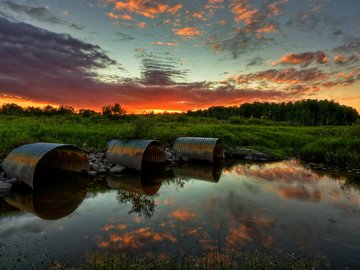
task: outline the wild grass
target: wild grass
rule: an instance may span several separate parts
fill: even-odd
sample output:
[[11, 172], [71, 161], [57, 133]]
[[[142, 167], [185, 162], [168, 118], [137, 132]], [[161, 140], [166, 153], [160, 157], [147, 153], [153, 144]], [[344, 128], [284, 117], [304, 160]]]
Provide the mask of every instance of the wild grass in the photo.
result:
[[129, 116], [117, 121], [107, 120], [101, 117], [85, 118], [75, 115], [55, 116], [51, 117], [43, 116], [39, 117], [29, 116], [8, 116], [0, 115], [0, 152], [3, 156], [13, 148], [21, 144], [41, 141], [74, 144], [81, 147], [105, 149], [108, 140], [115, 138], [122, 139], [139, 138], [160, 140], [164, 145], [171, 145], [178, 136], [197, 136], [222, 138], [225, 148], [240, 147], [246, 147], [265, 152], [279, 158], [300, 157], [308, 161], [332, 164], [345, 167], [360, 168], [360, 125], [346, 126], [297, 126], [286, 123], [281, 124], [259, 119], [242, 119], [219, 120], [207, 118], [197, 118], [181, 115], [163, 115]]
[[[189, 254], [185, 252], [179, 252], [179, 254], [171, 256], [164, 255], [156, 256], [151, 255], [141, 256], [128, 255], [124, 253], [110, 252], [101, 253], [94, 251], [89, 252], [85, 257], [85, 262], [78, 264], [74, 264], [71, 259], [65, 262], [59, 261], [48, 254], [44, 255], [41, 264], [41, 268], [36, 264], [17, 247], [14, 249], [14, 255], [9, 262], [12, 267], [10, 269], [41, 269], [64, 270], [126, 270], [130, 269], [173, 270], [201, 270], [206, 269], [219, 270], [242, 269], [248, 270], [273, 269], [280, 270], [297, 269], [302, 270], [327, 269], [331, 268], [329, 263], [326, 259], [319, 260], [303, 257], [297, 257], [293, 254], [283, 254], [279, 252], [275, 254], [266, 254], [262, 252], [256, 251], [249, 253], [240, 253], [235, 250], [224, 252], [220, 252], [216, 250], [211, 250], [202, 255], [197, 256]], [[0, 263], [0, 269], [9, 269], [4, 265]], [[0, 242], [0, 248], [10, 248], [3, 246]], [[0, 253], [0, 259], [2, 254]]]
[[259, 252], [254, 252], [250, 254], [237, 254], [237, 252], [221, 253], [217, 251], [210, 251], [202, 256], [194, 256], [184, 253], [172, 257], [164, 256], [154, 257], [154, 256], [138, 258], [139, 257], [132, 257], [122, 254], [111, 253], [101, 254], [93, 254], [94, 258], [92, 258], [86, 263], [79, 268], [85, 270], [101, 269], [105, 270], [116, 269], [145, 269], [180, 270], [225, 269], [274, 269], [315, 269], [319, 268], [319, 263], [309, 259], [297, 258], [291, 254], [283, 254], [273, 255], [263, 254]]

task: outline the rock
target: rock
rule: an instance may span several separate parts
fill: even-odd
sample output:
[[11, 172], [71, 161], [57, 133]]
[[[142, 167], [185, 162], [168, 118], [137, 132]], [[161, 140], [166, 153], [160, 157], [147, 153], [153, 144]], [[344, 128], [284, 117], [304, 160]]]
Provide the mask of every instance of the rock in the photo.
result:
[[165, 160], [168, 160], [172, 158], [172, 153], [171, 153], [167, 151], [165, 151]]
[[109, 171], [109, 173], [111, 173], [115, 174], [120, 173], [127, 168], [125, 167], [120, 165], [116, 165], [116, 166], [111, 168]]
[[107, 172], [108, 171], [104, 168], [101, 168], [97, 171], [101, 174], [103, 174]]
[[4, 182], [0, 182], [0, 193], [5, 193], [10, 191], [12, 186], [12, 184]]
[[6, 182], [12, 185], [17, 184], [18, 183], [18, 179], [15, 177], [12, 178], [7, 180]]
[[97, 174], [97, 172], [92, 170], [91, 169], [88, 173], [89, 176], [91, 177], [95, 177]]
[[255, 161], [264, 162], [277, 160], [274, 157], [258, 151], [252, 149], [244, 148], [232, 148], [225, 151], [225, 153], [226, 157], [231, 158], [235, 158], [244, 159], [250, 161]]
[[100, 153], [102, 152], [96, 154], [97, 159], [98, 158], [103, 159], [105, 157], [105, 153]]
[[98, 172], [100, 168], [99, 167], [97, 164], [93, 164], [91, 167], [91, 169], [97, 172]]

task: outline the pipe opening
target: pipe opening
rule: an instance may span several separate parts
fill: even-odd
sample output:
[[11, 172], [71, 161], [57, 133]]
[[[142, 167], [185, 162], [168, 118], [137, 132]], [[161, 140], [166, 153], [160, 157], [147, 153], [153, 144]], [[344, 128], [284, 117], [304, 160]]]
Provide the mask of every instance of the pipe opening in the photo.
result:
[[11, 177], [17, 177], [20, 183], [26, 184], [33, 188], [34, 188], [34, 176], [44, 168], [50, 168], [59, 169], [72, 172], [81, 173], [87, 172], [89, 169], [89, 164], [86, 153], [76, 146], [50, 143], [35, 143], [33, 144], [25, 144], [13, 150], [6, 158], [3, 163], [3, 168], [7, 175]]

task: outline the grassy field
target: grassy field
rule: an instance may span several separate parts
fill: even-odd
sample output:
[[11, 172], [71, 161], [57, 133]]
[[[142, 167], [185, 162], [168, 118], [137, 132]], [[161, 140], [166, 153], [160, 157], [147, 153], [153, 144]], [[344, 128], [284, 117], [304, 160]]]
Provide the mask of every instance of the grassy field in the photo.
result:
[[314, 127], [289, 125], [289, 124], [256, 119], [233, 118], [229, 120], [218, 120], [210, 118], [195, 118], [182, 115], [164, 115], [128, 116], [116, 122], [105, 119], [101, 117], [83, 118], [77, 115], [71, 115], [47, 117], [21, 116], [8, 116], [0, 115], [0, 153], [3, 157], [13, 148], [23, 143], [40, 142], [50, 142], [74, 144], [81, 147], [92, 147], [98, 149], [105, 149], [107, 141], [114, 138], [124, 139], [133, 138], [155, 139], [159, 140], [165, 145], [171, 145], [178, 136], [193, 136], [216, 137], [222, 138], [226, 148], [239, 147], [246, 147], [265, 152], [278, 158], [299, 157], [307, 161], [331, 164], [345, 167], [360, 168], [360, 125], [346, 126], [322, 126]]

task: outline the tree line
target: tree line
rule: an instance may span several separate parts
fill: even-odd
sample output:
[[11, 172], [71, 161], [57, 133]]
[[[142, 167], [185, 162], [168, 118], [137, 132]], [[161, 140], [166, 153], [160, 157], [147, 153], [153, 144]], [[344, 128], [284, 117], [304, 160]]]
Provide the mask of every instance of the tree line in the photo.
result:
[[93, 110], [87, 109], [81, 109], [77, 112], [73, 107], [66, 105], [61, 105], [58, 107], [54, 107], [50, 105], [46, 105], [45, 107], [35, 107], [31, 106], [24, 108], [14, 103], [6, 103], [1, 106], [0, 110], [0, 114], [11, 115], [22, 115], [45, 116], [68, 115], [77, 114], [80, 116], [88, 118], [89, 117], [93, 117], [102, 116], [111, 119], [115, 120], [119, 119], [127, 113], [117, 102], [113, 105], [107, 105], [103, 106], [101, 112], [97, 112]]
[[302, 101], [282, 103], [256, 102], [251, 104], [245, 103], [239, 106], [223, 107], [225, 106], [215, 106], [204, 110], [188, 111], [186, 115], [197, 117], [209, 117], [219, 119], [228, 119], [232, 117], [257, 118], [288, 122], [294, 124], [314, 126], [325, 125], [349, 125], [355, 122], [359, 119], [359, 114], [354, 108], [337, 103], [333, 101], [325, 100], [314, 100], [308, 99]]
[[[268, 119], [274, 121], [281, 121], [301, 125], [309, 125], [313, 126], [324, 125], [351, 125], [359, 119], [359, 113], [352, 107], [341, 105], [333, 101], [325, 100], [313, 100], [309, 99], [295, 102], [279, 103], [260, 102], [246, 103], [239, 106], [215, 106], [202, 110], [189, 111], [180, 115], [192, 117], [205, 117], [214, 118], [222, 120], [226, 120], [239, 117], [244, 118], [251, 118]], [[29, 106], [24, 108], [14, 103], [7, 103], [0, 106], [0, 114], [11, 115], [55, 116], [56, 115], [71, 115], [76, 114], [82, 117], [88, 118], [93, 117], [101, 117], [113, 120], [119, 120], [124, 118], [126, 112], [117, 102], [113, 105], [106, 105], [102, 107], [102, 111], [98, 112], [88, 109], [82, 109], [76, 112], [73, 107], [66, 105], [62, 105], [55, 107], [48, 105], [42, 108]]]

